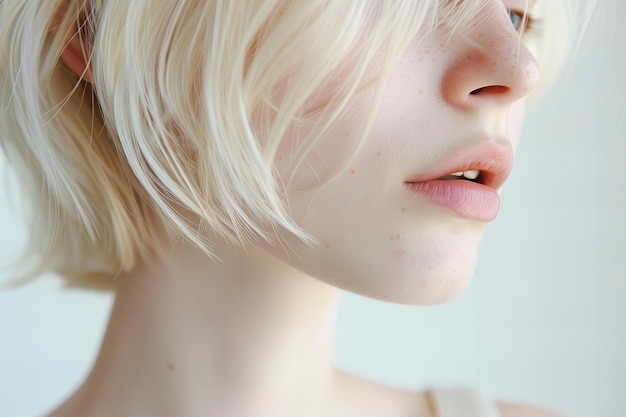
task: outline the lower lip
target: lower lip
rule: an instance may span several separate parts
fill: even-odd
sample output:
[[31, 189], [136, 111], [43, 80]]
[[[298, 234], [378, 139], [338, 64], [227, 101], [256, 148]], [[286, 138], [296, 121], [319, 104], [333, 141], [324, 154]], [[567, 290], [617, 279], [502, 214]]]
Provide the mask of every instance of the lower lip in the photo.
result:
[[485, 185], [465, 180], [433, 180], [417, 183], [407, 183], [407, 185], [412, 191], [417, 193], [432, 203], [449, 209], [453, 211], [463, 218], [485, 222], [489, 222], [495, 219], [499, 209], [500, 203], [500, 199], [498, 193], [492, 188]]

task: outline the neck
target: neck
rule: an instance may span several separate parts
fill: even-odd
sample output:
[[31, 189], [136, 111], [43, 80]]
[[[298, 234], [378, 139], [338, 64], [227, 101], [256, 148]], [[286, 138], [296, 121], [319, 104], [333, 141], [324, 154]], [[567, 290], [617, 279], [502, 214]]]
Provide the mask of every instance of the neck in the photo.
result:
[[333, 408], [332, 389], [336, 375], [332, 365], [332, 329], [336, 307], [336, 289], [313, 279], [255, 249], [246, 252], [225, 250], [221, 262], [214, 262], [189, 244], [171, 250], [164, 260], [143, 265], [132, 272], [117, 278], [116, 300], [101, 351], [93, 371], [77, 397], [90, 399], [88, 407], [95, 411], [105, 405], [110, 415], [175, 415], [183, 417], [214, 415], [228, 416], [329, 415]]

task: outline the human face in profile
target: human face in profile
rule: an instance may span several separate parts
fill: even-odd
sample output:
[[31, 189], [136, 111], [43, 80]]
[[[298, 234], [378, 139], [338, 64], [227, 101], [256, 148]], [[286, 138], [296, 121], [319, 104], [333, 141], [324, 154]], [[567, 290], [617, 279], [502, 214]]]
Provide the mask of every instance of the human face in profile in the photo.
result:
[[513, 156], [525, 107], [525, 98], [536, 85], [539, 75], [538, 64], [521, 40], [519, 31], [527, 1], [490, 0], [483, 11], [485, 18], [477, 20], [469, 31], [453, 35], [446, 43], [437, 32], [413, 42], [393, 69], [385, 84], [376, 118], [356, 159], [345, 165], [354, 149], [373, 97], [373, 88], [362, 92], [351, 102], [349, 111], [327, 132], [295, 174], [291, 171], [290, 136], [286, 137], [277, 158], [279, 176], [292, 178], [288, 200], [295, 221], [321, 243], [315, 247], [310, 247], [294, 239], [285, 238], [297, 255], [272, 247], [265, 248], [290, 265], [331, 284], [366, 296], [402, 303], [435, 303], [448, 300], [463, 290], [473, 273], [480, 239], [486, 224], [495, 218], [499, 207], [499, 190], [511, 171]]

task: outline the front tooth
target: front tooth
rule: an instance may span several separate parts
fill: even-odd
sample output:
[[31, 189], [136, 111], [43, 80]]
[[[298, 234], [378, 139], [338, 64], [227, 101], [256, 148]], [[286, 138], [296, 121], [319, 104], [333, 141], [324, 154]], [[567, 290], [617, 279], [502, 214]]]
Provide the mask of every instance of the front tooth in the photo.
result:
[[462, 173], [462, 175], [466, 178], [472, 180], [476, 179], [479, 176], [480, 172], [479, 170], [469, 170]]
[[464, 172], [456, 172], [449, 175], [455, 176], [459, 176], [459, 177], [464, 175]]

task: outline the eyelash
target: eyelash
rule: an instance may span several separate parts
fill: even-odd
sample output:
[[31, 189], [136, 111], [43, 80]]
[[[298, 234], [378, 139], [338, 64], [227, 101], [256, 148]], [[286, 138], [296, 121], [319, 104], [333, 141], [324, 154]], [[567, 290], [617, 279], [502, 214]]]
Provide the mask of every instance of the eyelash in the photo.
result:
[[542, 20], [538, 18], [534, 17], [527, 13], [521, 10], [514, 9], [510, 9], [509, 12], [513, 23], [513, 16], [515, 15], [519, 17], [520, 21], [520, 25], [517, 29], [518, 33], [523, 36], [532, 35], [536, 35], [540, 33], [542, 25]]

